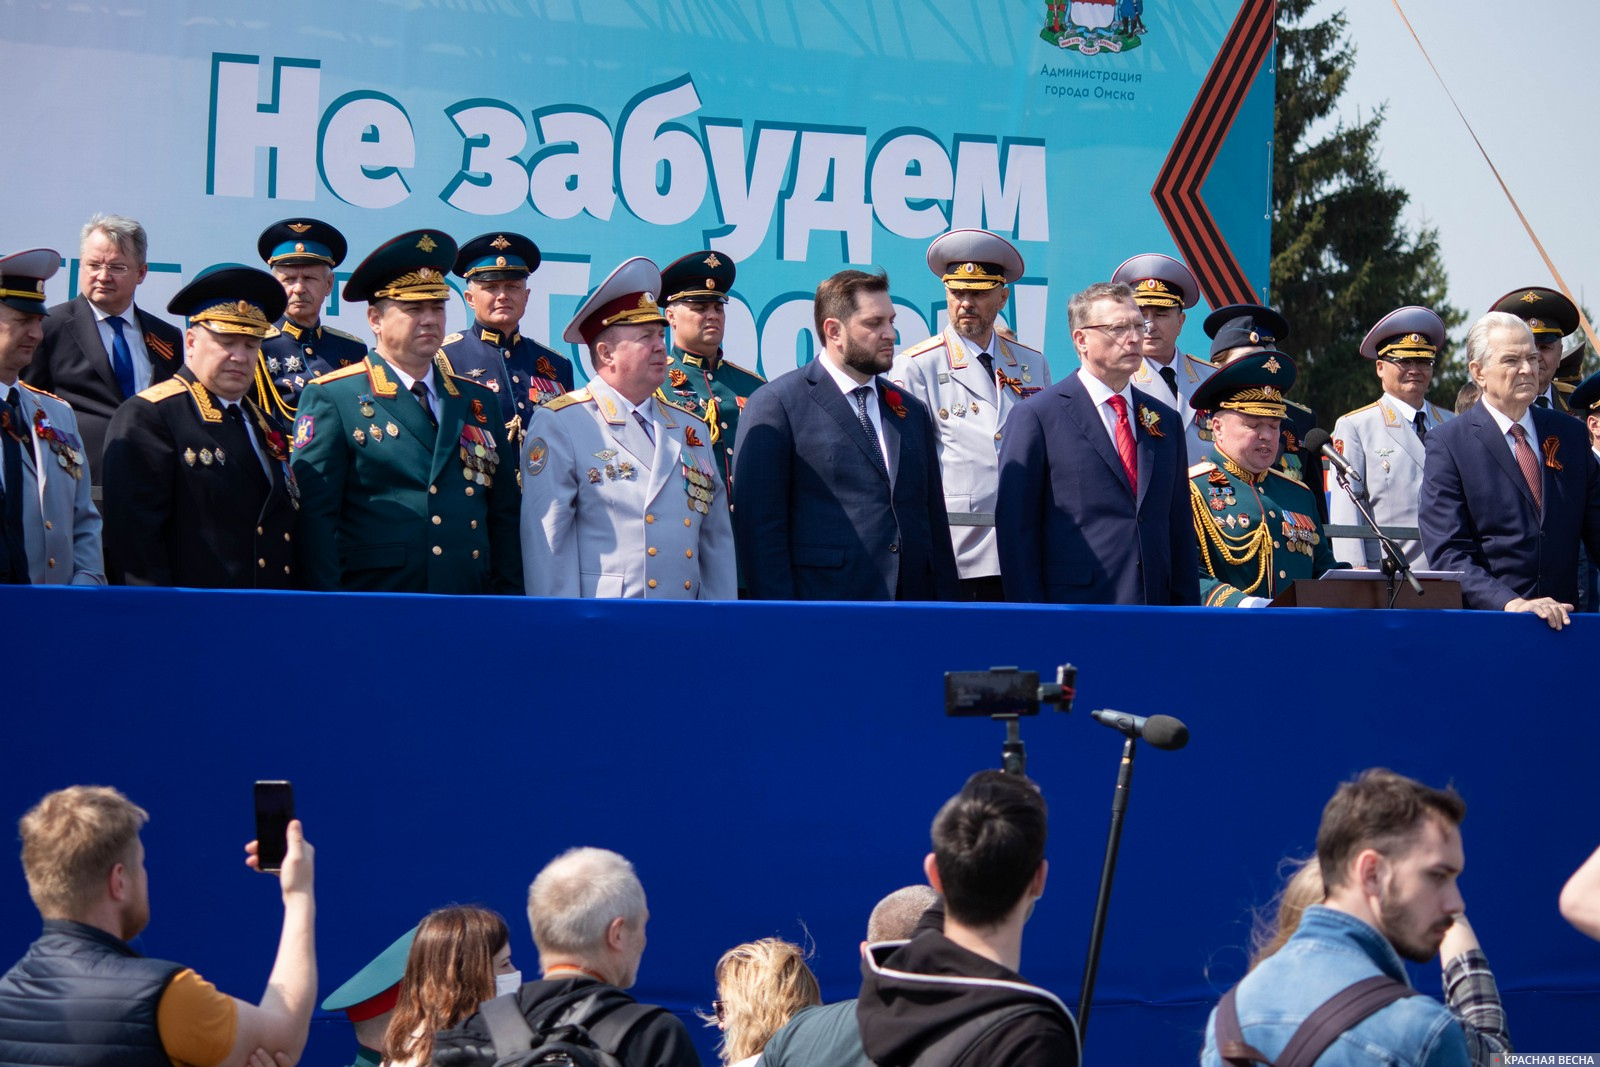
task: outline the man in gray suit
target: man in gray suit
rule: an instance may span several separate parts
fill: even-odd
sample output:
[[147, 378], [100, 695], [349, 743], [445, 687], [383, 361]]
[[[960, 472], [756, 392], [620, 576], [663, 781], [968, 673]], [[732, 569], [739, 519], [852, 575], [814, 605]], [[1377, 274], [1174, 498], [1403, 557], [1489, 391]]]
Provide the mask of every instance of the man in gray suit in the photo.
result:
[[[1408, 306], [1389, 313], [1370, 330], [1360, 348], [1361, 355], [1374, 362], [1384, 394], [1372, 404], [1339, 417], [1333, 431], [1335, 448], [1361, 473], [1361, 480], [1351, 487], [1372, 512], [1375, 520], [1386, 532], [1393, 527], [1416, 527], [1427, 433], [1454, 416], [1425, 399], [1433, 377], [1435, 357], [1445, 340], [1446, 326], [1437, 314], [1425, 307]], [[1335, 558], [1358, 568], [1377, 568], [1383, 558], [1378, 541], [1338, 537], [1331, 542]], [[1333, 524], [1367, 526], [1350, 495], [1335, 485], [1329, 496], [1330, 520]], [[1397, 542], [1411, 566], [1424, 570], [1428, 564], [1420, 540]]]
[[563, 395], [531, 410], [522, 451], [522, 547], [526, 593], [536, 596], [619, 598], [734, 599], [738, 592], [727, 494], [710, 447], [710, 428], [698, 415], [655, 394], [666, 373], [665, 318], [654, 299], [662, 284], [659, 270], [649, 259], [633, 258], [620, 265], [585, 302], [563, 334], [566, 341], [588, 345], [595, 374], [586, 388]]
[[45, 280], [57, 273], [60, 257], [54, 249], [35, 249], [0, 258], [0, 461], [0, 580], [16, 584], [106, 584], [102, 559], [101, 518], [92, 501], [84, 448], [73, 409], [62, 400], [18, 381], [18, 375], [31, 361], [43, 335]]

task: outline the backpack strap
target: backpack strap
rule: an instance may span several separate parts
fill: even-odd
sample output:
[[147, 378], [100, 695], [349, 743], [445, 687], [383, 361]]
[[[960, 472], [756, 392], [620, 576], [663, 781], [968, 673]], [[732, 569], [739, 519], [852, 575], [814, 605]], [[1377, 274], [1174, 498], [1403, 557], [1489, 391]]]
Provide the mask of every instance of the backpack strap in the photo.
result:
[[1244, 1042], [1236, 1006], [1237, 985], [1226, 992], [1218, 1005], [1214, 1020], [1214, 1041], [1220, 1057], [1228, 1067], [1248, 1067], [1257, 1064], [1273, 1067], [1272, 1060], [1252, 1046]]
[[1050, 1005], [1039, 1002], [1003, 1005], [968, 1019], [923, 1048], [912, 1062], [915, 1067], [951, 1067], [962, 1062], [969, 1052], [993, 1032], [1022, 1016], [1053, 1011]]
[[666, 1011], [662, 1006], [643, 1004], [631, 1001], [611, 1008], [594, 1021], [574, 1020], [585, 1025], [596, 1045], [606, 1052], [620, 1059], [620, 1049], [627, 1037], [635, 1027], [647, 1019]]
[[1328, 1047], [1341, 1035], [1360, 1022], [1395, 1001], [1417, 995], [1418, 991], [1381, 973], [1357, 982], [1331, 997], [1302, 1022], [1280, 1054], [1278, 1067], [1311, 1067]]
[[507, 1059], [520, 1052], [527, 1052], [532, 1046], [534, 1034], [518, 1006], [516, 994], [508, 993], [481, 1003], [479, 1011], [488, 1028], [489, 1035], [493, 1043], [496, 1061]]

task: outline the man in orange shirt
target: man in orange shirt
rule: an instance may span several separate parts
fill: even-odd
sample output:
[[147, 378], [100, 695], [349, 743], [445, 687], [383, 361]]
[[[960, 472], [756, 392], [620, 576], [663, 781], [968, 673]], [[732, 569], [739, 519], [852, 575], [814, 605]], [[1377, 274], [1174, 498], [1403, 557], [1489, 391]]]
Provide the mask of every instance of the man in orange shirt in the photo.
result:
[[[297, 820], [289, 824], [287, 853], [280, 874], [285, 916], [277, 958], [259, 1005], [228, 997], [182, 964], [144, 958], [127, 944], [149, 922], [150, 903], [140, 830], [149, 815], [115, 789], [76, 785], [47, 795], [21, 819], [22, 860], [31, 895], [44, 920], [44, 932], [0, 982], [0, 1063], [46, 1062], [127, 1067], [242, 1067], [256, 1052], [291, 1063], [298, 1060], [306, 1042], [315, 993], [313, 853]], [[257, 868], [256, 842], [250, 843], [246, 863]]]

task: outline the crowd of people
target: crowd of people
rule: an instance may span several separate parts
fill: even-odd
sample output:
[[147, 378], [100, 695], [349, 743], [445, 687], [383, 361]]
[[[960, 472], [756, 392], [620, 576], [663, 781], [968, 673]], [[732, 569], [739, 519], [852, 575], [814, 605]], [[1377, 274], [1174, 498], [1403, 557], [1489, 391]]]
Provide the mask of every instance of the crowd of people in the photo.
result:
[[[1557, 629], [1600, 599], [1590, 559], [1600, 559], [1600, 374], [1581, 382], [1580, 314], [1563, 294], [1535, 285], [1510, 292], [1468, 330], [1464, 346], [1475, 393], [1453, 413], [1426, 398], [1447, 332], [1433, 310], [1402, 306], [1372, 326], [1357, 355], [1374, 363], [1378, 400], [1337, 420], [1329, 450], [1314, 449], [1317, 415], [1287, 398], [1297, 378], [1285, 317], [1269, 307], [1230, 304], [1204, 320], [1213, 348], [1204, 360], [1177, 347], [1201, 287], [1183, 262], [1155, 252], [1133, 256], [1065, 307], [1077, 370], [1054, 382], [1046, 355], [1010, 337], [1001, 316], [1025, 264], [1001, 235], [961, 228], [935, 238], [925, 259], [943, 286], [949, 324], [925, 341], [900, 350], [887, 275], [850, 269], [822, 280], [813, 301], [818, 357], [769, 383], [722, 351], [734, 262], [709, 248], [660, 268], [639, 256], [620, 264], [583, 302], [562, 337], [588, 356], [584, 387], [571, 360], [520, 333], [539, 247], [520, 233], [488, 233], [459, 244], [442, 230], [415, 230], [383, 243], [352, 270], [341, 297], [366, 306], [370, 343], [321, 322], [347, 242], [331, 224], [307, 217], [274, 223], [256, 242], [266, 269], [228, 268], [196, 277], [167, 304], [183, 332], [135, 305], [147, 268], [148, 235], [136, 220], [97, 214], [82, 229], [76, 298], [47, 309], [43, 289], [63, 260], [52, 248], [0, 256], [0, 493], [4, 493], [0, 581], [681, 599], [954, 600], [1258, 607], [1333, 569], [1382, 567], [1379, 530], [1396, 530], [1408, 565], [1458, 576], [1467, 608], [1534, 612]], [[474, 318], [467, 332], [443, 334], [453, 271]], [[1325, 492], [1325, 453], [1349, 488]], [[1328, 520], [1361, 535], [1329, 541]]]
[[[862, 980], [858, 998], [824, 1005], [804, 949], [773, 937], [736, 945], [714, 968], [715, 998], [702, 1018], [720, 1029], [719, 1060], [730, 1067], [933, 1067], [1074, 1067], [1083, 1055], [1079, 1028], [1061, 998], [1020, 974], [1025, 928], [1047, 885], [1048, 808], [1037, 786], [1023, 775], [981, 770], [941, 807], [933, 819], [923, 884], [897, 889], [873, 908], [860, 949]], [[1489, 1067], [1514, 1050], [1495, 980], [1469, 923], [1457, 881], [1464, 865], [1462, 797], [1376, 767], [1339, 786], [1324, 809], [1313, 856], [1285, 886], [1275, 917], [1259, 932], [1250, 971], [1213, 1009], [1200, 1058], [1203, 1065], [1403, 1063]], [[305, 1049], [316, 991], [314, 853], [298, 821], [289, 824], [281, 868], [283, 931], [265, 992], [256, 1003], [230, 997], [181, 964], [144, 957], [129, 944], [150, 920], [151, 898], [141, 831], [148, 814], [112, 787], [75, 786], [48, 794], [21, 818], [22, 866], [44, 931], [0, 981], [0, 1064], [293, 1067]], [[579, 847], [550, 860], [528, 886], [527, 913], [540, 976], [527, 982], [513, 962], [516, 940], [503, 917], [481, 906], [453, 905], [432, 911], [322, 1002], [351, 1018], [357, 1067], [488, 1067], [503, 1063], [607, 1063], [630, 1067], [698, 1067], [700, 1060], [683, 1021], [663, 1007], [639, 1003], [626, 992], [637, 979], [650, 915], [643, 886], [628, 859], [604, 848]], [[1600, 940], [1599, 849], [1564, 886], [1558, 907], [1578, 929]], [[1401, 961], [1441, 961], [1445, 1003], [1417, 993]], [[266, 851], [249, 842], [246, 863], [259, 870]]]

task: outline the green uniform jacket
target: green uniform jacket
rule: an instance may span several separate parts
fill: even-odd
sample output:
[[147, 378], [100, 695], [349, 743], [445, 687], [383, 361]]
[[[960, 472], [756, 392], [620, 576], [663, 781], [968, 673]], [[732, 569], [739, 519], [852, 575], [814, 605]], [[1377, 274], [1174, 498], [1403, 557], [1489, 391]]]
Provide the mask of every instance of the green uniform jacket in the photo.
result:
[[520, 595], [523, 587], [519, 537], [518, 456], [503, 433], [496, 394], [472, 382], [435, 370], [434, 381], [441, 403], [440, 426], [435, 432], [418, 401], [401, 387], [397, 374], [375, 351], [365, 361], [313, 380], [301, 395], [292, 463], [301, 491], [302, 566], [310, 588], [331, 590]]
[[678, 405], [707, 421], [711, 436], [709, 443], [725, 483], [731, 483], [738, 422], [744, 400], [767, 381], [764, 377], [720, 357], [715, 370], [711, 369], [705, 358], [673, 346], [668, 361], [668, 379], [656, 392], [661, 399]]
[[1255, 477], [1213, 448], [1209, 458], [1189, 468], [1191, 505], [1199, 546], [1201, 603], [1208, 606], [1238, 606], [1245, 596], [1272, 598], [1298, 579], [1317, 578], [1329, 570], [1346, 566], [1337, 562], [1322, 531], [1311, 489], [1275, 468]]

